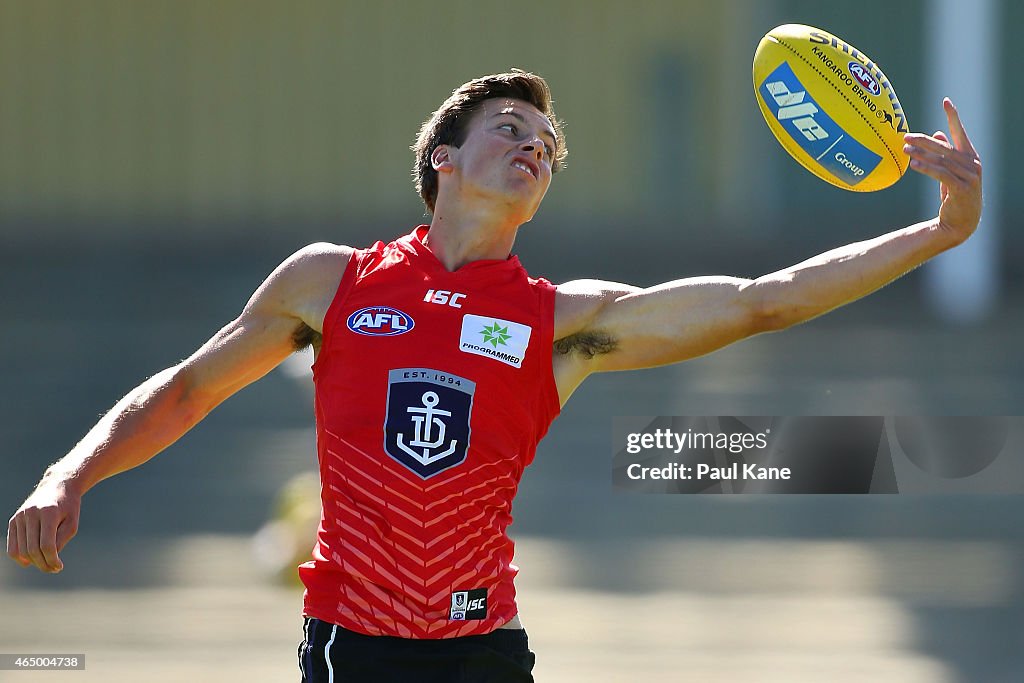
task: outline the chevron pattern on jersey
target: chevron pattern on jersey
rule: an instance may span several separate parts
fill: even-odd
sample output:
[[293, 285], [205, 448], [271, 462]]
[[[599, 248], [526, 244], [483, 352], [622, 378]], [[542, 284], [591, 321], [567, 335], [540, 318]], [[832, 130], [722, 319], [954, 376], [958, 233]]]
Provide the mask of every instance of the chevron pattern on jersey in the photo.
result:
[[343, 584], [346, 599], [339, 610], [345, 618], [357, 622], [362, 631], [374, 630], [381, 613], [391, 614], [392, 628], [404, 637], [417, 638], [457, 636], [475, 629], [473, 622], [447, 621], [451, 592], [490, 586], [518, 571], [501, 552], [509, 541], [504, 530], [511, 521], [510, 502], [517, 488], [516, 456], [463, 469], [440, 481], [424, 481], [395, 467], [389, 460], [366, 452], [338, 435], [326, 432], [341, 448], [326, 447], [328, 478], [324, 479], [334, 505], [323, 514], [333, 524], [335, 543], [330, 556], [349, 578]]

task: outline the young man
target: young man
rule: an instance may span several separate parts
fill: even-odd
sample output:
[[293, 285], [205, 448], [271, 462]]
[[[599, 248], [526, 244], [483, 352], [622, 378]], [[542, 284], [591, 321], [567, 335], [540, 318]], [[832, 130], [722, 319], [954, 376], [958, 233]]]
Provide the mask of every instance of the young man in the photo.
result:
[[842, 247], [756, 280], [722, 277], [687, 278], [644, 289], [591, 279], [560, 284], [529, 278], [511, 252], [519, 227], [533, 218], [566, 151], [545, 81], [533, 74], [517, 71], [477, 79], [460, 87], [423, 126], [415, 146], [417, 187], [432, 215], [432, 222], [393, 242], [360, 250], [331, 244], [313, 244], [290, 257], [258, 288], [240, 315], [185, 361], [152, 377], [122, 399], [69, 454], [48, 468], [41, 481], [8, 524], [8, 553], [18, 563], [52, 573], [63, 569], [58, 553], [77, 531], [82, 495], [101, 480], [141, 464], [172, 443], [235, 391], [263, 376], [297, 348], [314, 345], [317, 431], [322, 488], [322, 516], [312, 560], [299, 567], [305, 586], [305, 637], [298, 653], [304, 680], [530, 681], [533, 658], [516, 611], [511, 542], [505, 532], [520, 475], [561, 406], [590, 373], [674, 364], [758, 333], [783, 329], [866, 295], [971, 236], [981, 212], [981, 165], [950, 100], [943, 101], [951, 134], [905, 136], [912, 168], [940, 182], [941, 208], [936, 218], [874, 239]]

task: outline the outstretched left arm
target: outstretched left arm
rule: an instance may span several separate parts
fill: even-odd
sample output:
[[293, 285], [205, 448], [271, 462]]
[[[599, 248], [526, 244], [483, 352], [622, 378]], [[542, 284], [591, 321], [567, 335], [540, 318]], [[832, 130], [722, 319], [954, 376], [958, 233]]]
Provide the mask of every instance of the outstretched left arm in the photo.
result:
[[812, 318], [871, 293], [938, 254], [965, 241], [977, 227], [981, 211], [981, 165], [952, 103], [946, 98], [943, 105], [948, 118], [952, 143], [941, 131], [932, 136], [911, 133], [904, 137], [911, 168], [940, 182], [941, 208], [936, 218], [868, 240], [831, 250], [788, 268], [752, 280], [724, 277], [687, 278], [644, 289], [595, 281], [578, 281], [560, 285], [556, 316], [556, 376], [564, 398], [590, 372], [642, 368], [676, 362], [702, 355], [757, 333], [782, 329]]

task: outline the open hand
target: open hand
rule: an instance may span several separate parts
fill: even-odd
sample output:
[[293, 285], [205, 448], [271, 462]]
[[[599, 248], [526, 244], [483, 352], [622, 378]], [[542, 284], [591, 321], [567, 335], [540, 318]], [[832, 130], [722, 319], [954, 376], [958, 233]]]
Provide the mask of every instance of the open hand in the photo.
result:
[[946, 231], [959, 242], [965, 240], [974, 232], [980, 220], [982, 205], [982, 171], [980, 159], [969, 138], [961, 121], [957, 110], [949, 98], [945, 98], [943, 104], [949, 127], [949, 137], [939, 130], [932, 136], [916, 133], [906, 134], [904, 150], [910, 157], [910, 168], [939, 181], [941, 205], [938, 217], [940, 228]]

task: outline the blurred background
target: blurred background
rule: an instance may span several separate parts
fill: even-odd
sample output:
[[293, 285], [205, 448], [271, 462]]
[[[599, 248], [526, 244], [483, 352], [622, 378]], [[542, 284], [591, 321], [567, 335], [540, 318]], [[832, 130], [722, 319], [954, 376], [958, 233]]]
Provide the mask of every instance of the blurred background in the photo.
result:
[[[980, 233], [956, 256], [913, 273], [868, 299], [793, 330], [757, 338], [672, 368], [590, 378], [569, 403], [525, 474], [515, 506], [520, 605], [538, 660], [537, 681], [1024, 681], [1024, 500], [1015, 496], [649, 496], [612, 493], [610, 458], [612, 415], [1015, 415], [1024, 404], [1021, 194], [1024, 130], [1012, 123], [1024, 97], [1012, 42], [1024, 20], [1024, 5], [1006, 0], [827, 3], [805, 1], [596, 0], [404, 2], [224, 0], [0, 0], [0, 510], [12, 515], [47, 465], [63, 455], [114, 402], [142, 379], [183, 358], [235, 315], [262, 279], [291, 252], [315, 240], [364, 246], [428, 221], [409, 178], [412, 142], [420, 123], [463, 81], [517, 65], [549, 79], [571, 152], [537, 217], [521, 231], [516, 250], [528, 270], [556, 282], [591, 276], [646, 285], [689, 275], [759, 276], [836, 246], [931, 217], [938, 206], [935, 183], [911, 174], [886, 191], [862, 195], [835, 189], [801, 169], [770, 136], [753, 99], [749, 64], [760, 36], [779, 23], [806, 23], [832, 31], [872, 57], [894, 84], [913, 130], [945, 128], [940, 97], [952, 95], [985, 161], [986, 212]], [[235, 397], [155, 461], [99, 485], [84, 500], [81, 532], [63, 554], [65, 572], [49, 577], [0, 561], [0, 652], [86, 653], [77, 681], [296, 680], [301, 595], [276, 579], [266, 531], [282, 485], [316, 466], [307, 356], [299, 355]], [[0, 680], [49, 680], [72, 675], [0, 672]]]

